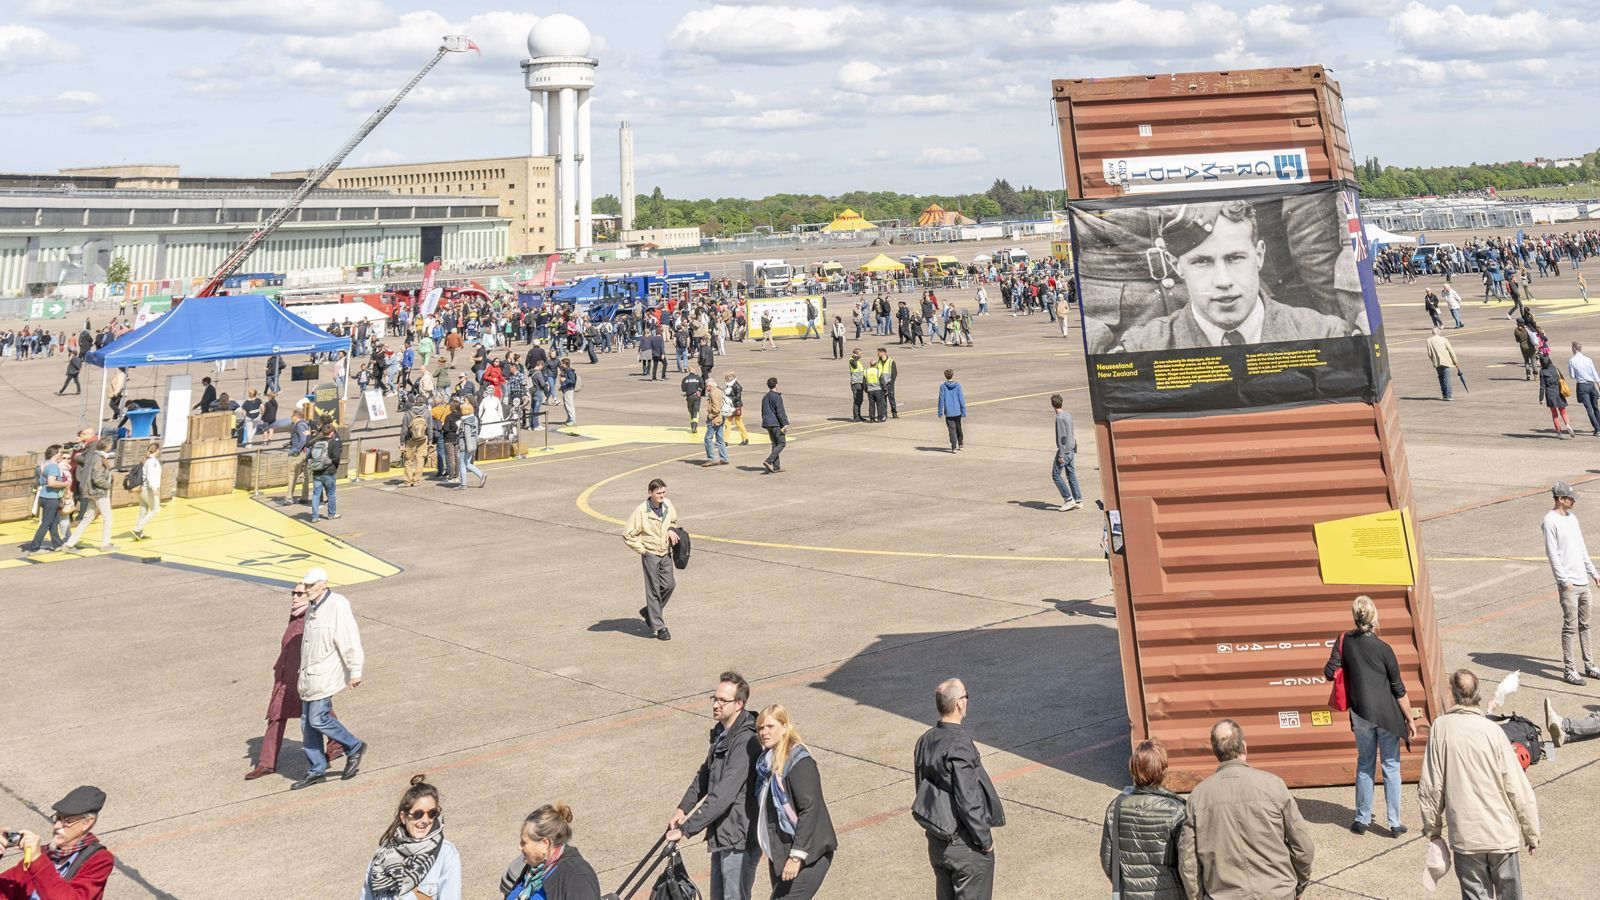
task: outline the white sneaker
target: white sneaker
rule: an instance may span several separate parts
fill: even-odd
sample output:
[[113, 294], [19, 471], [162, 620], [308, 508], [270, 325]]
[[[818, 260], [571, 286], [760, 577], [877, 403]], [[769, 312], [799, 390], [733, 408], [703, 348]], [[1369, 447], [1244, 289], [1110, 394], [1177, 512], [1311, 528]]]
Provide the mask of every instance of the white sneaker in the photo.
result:
[[1545, 699], [1543, 703], [1546, 722], [1546, 730], [1549, 734], [1553, 745], [1558, 748], [1563, 746], [1566, 741], [1566, 736], [1561, 717], [1556, 712], [1550, 699]]
[[1081, 503], [1077, 501], [1069, 501], [1060, 506], [1060, 511], [1072, 511], [1081, 507]]

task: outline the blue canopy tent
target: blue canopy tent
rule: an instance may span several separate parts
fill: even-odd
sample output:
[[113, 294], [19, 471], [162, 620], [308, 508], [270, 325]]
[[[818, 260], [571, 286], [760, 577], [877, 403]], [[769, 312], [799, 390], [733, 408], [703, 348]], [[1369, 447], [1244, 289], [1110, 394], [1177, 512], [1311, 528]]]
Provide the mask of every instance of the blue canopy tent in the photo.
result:
[[[265, 294], [240, 295], [186, 298], [164, 316], [121, 336], [103, 348], [87, 353], [87, 361], [104, 369], [306, 353], [349, 351], [349, 337], [332, 335], [284, 308]], [[100, 420], [104, 419], [105, 380], [103, 376]]]

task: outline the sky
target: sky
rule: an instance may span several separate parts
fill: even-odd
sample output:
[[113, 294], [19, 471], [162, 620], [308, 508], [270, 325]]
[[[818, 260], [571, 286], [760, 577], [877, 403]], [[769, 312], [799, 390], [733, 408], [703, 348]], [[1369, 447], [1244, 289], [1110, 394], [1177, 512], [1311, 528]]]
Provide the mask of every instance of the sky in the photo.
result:
[[520, 71], [528, 31], [541, 16], [564, 11], [589, 24], [599, 65], [592, 97], [596, 195], [618, 192], [616, 125], [625, 118], [635, 130], [636, 188], [682, 198], [876, 190], [949, 194], [984, 190], [998, 176], [1020, 185], [1060, 189], [1062, 178], [1049, 96], [1051, 79], [1313, 64], [1328, 66], [1342, 85], [1356, 155], [1398, 165], [1437, 165], [1574, 155], [1600, 147], [1600, 85], [1584, 58], [1600, 41], [1600, 1], [1327, 0], [1292, 4], [1243, 0], [1027, 2], [1020, 0], [731, 0], [596, 0], [528, 5], [436, 0], [0, 0], [0, 126], [10, 137], [0, 150], [0, 171], [49, 173], [63, 167], [128, 163], [178, 163], [186, 175], [249, 175], [317, 166], [423, 64], [444, 34], [466, 33], [483, 53], [448, 56], [350, 158], [352, 164], [415, 162], [527, 154], [530, 102]]

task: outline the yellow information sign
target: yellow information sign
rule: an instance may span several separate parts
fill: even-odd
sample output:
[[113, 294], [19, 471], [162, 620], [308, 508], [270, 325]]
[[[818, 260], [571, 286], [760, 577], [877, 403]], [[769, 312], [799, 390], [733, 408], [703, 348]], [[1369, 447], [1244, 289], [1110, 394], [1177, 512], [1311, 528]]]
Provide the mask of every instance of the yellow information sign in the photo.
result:
[[1349, 584], [1414, 585], [1417, 565], [1414, 532], [1409, 510], [1391, 510], [1377, 513], [1322, 522], [1314, 525], [1321, 577], [1325, 584]]

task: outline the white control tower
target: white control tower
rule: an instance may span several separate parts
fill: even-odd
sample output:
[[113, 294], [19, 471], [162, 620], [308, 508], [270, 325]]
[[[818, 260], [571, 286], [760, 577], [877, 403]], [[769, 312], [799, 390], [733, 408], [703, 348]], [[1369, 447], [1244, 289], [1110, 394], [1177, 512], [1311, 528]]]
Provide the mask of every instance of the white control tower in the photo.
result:
[[562, 13], [541, 18], [528, 33], [527, 43], [531, 58], [520, 63], [531, 98], [531, 156], [556, 156], [556, 246], [559, 251], [584, 254], [593, 243], [592, 199], [593, 195], [590, 95], [599, 61], [588, 55], [593, 44], [590, 32], [578, 19]]

